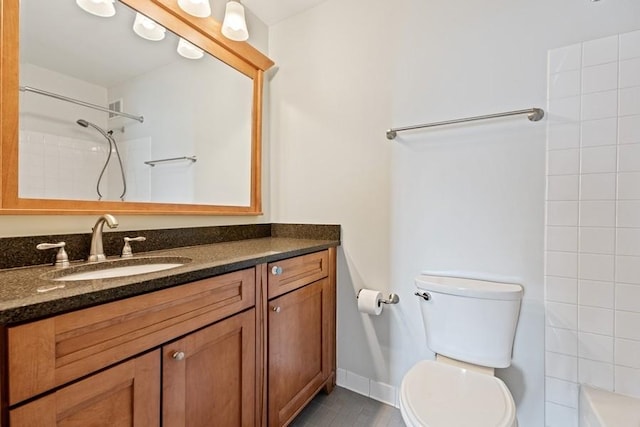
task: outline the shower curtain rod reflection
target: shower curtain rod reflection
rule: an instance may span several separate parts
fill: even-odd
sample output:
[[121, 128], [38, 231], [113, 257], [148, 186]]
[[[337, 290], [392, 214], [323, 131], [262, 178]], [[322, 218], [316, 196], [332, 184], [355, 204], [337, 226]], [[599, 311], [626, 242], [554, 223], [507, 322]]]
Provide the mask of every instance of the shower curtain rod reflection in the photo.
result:
[[54, 98], [60, 100], [72, 103], [116, 115], [139, 121], [140, 123], [144, 122], [144, 116], [137, 116], [122, 112], [109, 109], [104, 107], [68, 97], [50, 92], [28, 86], [20, 86], [19, 90], [23, 92], [30, 92]]
[[389, 129], [386, 132], [387, 139], [392, 140], [396, 138], [398, 132], [447, 125], [489, 119], [504, 117], [516, 115], [527, 114], [530, 121], [540, 121], [544, 116], [544, 110], [539, 108], [529, 108], [531, 109], [518, 110], [472, 117], [425, 124]]

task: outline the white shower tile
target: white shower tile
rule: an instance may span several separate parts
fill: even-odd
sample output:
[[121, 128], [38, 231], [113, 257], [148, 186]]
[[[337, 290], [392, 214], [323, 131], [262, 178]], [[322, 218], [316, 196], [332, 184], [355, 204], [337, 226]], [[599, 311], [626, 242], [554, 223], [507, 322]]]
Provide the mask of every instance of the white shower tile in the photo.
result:
[[640, 313], [640, 286], [632, 284], [631, 285], [627, 284], [617, 283], [615, 296], [616, 302], [616, 309], [619, 310], [631, 311], [635, 312]]
[[609, 363], [613, 363], [614, 357], [614, 338], [610, 336], [596, 334], [584, 332], [578, 332], [578, 357], [591, 360]]
[[581, 175], [580, 188], [580, 200], [615, 200], [616, 192], [616, 174], [612, 173], [608, 174], [593, 174]]
[[582, 104], [581, 120], [592, 120], [616, 117], [618, 112], [618, 91], [614, 90], [609, 91], [599, 92], [582, 95]]
[[578, 378], [577, 372], [578, 370], [577, 358], [573, 356], [569, 356], [547, 351], [545, 354], [545, 374], [546, 376], [572, 382], [577, 382]]
[[578, 200], [579, 176], [577, 175], [567, 175], [563, 176], [550, 176], [547, 180], [548, 185], [547, 190], [547, 200], [562, 200], [569, 201]]
[[578, 313], [578, 327], [580, 332], [589, 332], [589, 333], [613, 336], [614, 330], [614, 310], [584, 306], [579, 306]]
[[549, 73], [556, 73], [571, 70], [576, 70], [581, 68], [582, 47], [580, 43], [573, 45], [550, 50], [548, 55], [549, 67]]
[[588, 147], [610, 145], [615, 145], [617, 136], [617, 118], [609, 118], [607, 119], [584, 121], [581, 124], [581, 147]]
[[559, 150], [549, 151], [548, 154], [547, 175], [573, 175], [578, 174], [580, 169], [579, 160], [579, 149], [569, 149], [567, 150]]
[[640, 86], [630, 88], [620, 89], [619, 110], [619, 116], [640, 115]]
[[625, 255], [640, 256], [640, 228], [618, 228], [616, 231], [616, 255]]
[[620, 338], [640, 341], [640, 313], [630, 312], [619, 310], [615, 312], [615, 337]]
[[620, 62], [620, 69], [619, 74], [620, 76], [619, 87], [622, 88], [637, 86], [640, 86], [640, 57]]
[[546, 251], [546, 274], [550, 276], [573, 278], [577, 277], [577, 266], [578, 256], [576, 253], [566, 252], [560, 252]]
[[614, 369], [613, 364], [583, 359], [579, 359], [579, 383], [588, 385], [613, 392], [614, 384]]
[[582, 94], [611, 90], [614, 90], [618, 88], [618, 62], [612, 62], [605, 64], [583, 68], [582, 71]]
[[578, 411], [576, 408], [572, 408], [550, 402], [545, 402], [545, 427], [578, 427]]
[[623, 172], [618, 174], [618, 200], [629, 200], [640, 199], [640, 172]]
[[547, 325], [552, 327], [576, 330], [577, 328], [577, 306], [574, 304], [570, 304], [551, 302], [547, 302], [546, 308], [547, 312], [546, 317]]
[[620, 47], [620, 60], [628, 59], [636, 57], [640, 57], [640, 30], [621, 34], [619, 39]]
[[580, 203], [580, 210], [579, 214], [581, 226], [604, 227], [612, 227], [616, 225], [616, 205], [614, 201], [584, 201]]
[[577, 279], [551, 276], [547, 276], [545, 280], [545, 299], [548, 301], [552, 301], [576, 304], [577, 302], [578, 288]]
[[576, 122], [580, 120], [581, 98], [577, 95], [576, 97], [572, 97], [549, 100], [548, 105], [548, 119], [551, 125], [560, 122]]
[[636, 284], [640, 284], [640, 257], [632, 256], [626, 256], [618, 255], [616, 258], [616, 282], [621, 283]]
[[627, 172], [640, 171], [640, 144], [627, 144], [623, 145], [618, 145], [618, 172]]
[[580, 86], [580, 70], [571, 70], [573, 71], [560, 72], [549, 76], [549, 99], [555, 99], [581, 95], [580, 94], [581, 89]]
[[614, 281], [614, 255], [584, 254], [579, 254], [579, 278], [584, 279], [598, 281]]
[[634, 200], [623, 200], [617, 202], [617, 227], [629, 227], [640, 228], [640, 201]]
[[584, 227], [580, 227], [579, 251], [583, 253], [606, 254], [613, 254], [615, 246], [615, 229], [603, 227], [596, 228]]
[[580, 280], [578, 283], [579, 294], [578, 303], [581, 305], [612, 309], [614, 308], [614, 282], [609, 282], [586, 280]]
[[580, 144], [580, 127], [579, 123], [549, 123], [547, 130], [547, 145], [549, 150], [565, 149], [572, 148], [579, 148]]
[[633, 368], [640, 369], [640, 341], [627, 340], [618, 338], [615, 341], [615, 364]]
[[640, 369], [628, 368], [629, 367], [615, 366], [615, 391], [618, 393], [624, 394], [636, 397], [640, 397]]
[[556, 251], [575, 252], [578, 248], [578, 227], [564, 227], [548, 226], [547, 231], [546, 248], [550, 251]]
[[578, 226], [578, 201], [549, 201], [547, 204], [547, 225], [552, 226]]
[[619, 144], [627, 144], [640, 143], [640, 115], [633, 116], [621, 117], [618, 120], [618, 140]]
[[578, 343], [577, 332], [572, 330], [547, 327], [545, 337], [545, 347], [547, 351], [550, 351], [571, 356], [577, 356]]
[[587, 67], [600, 64], [617, 61], [618, 59], [618, 36], [616, 35], [590, 41], [583, 43], [582, 60], [582, 66]]
[[545, 377], [545, 397], [547, 401], [570, 407], [577, 408], [578, 402], [578, 392], [579, 388], [577, 383], [550, 377]]
[[581, 165], [580, 169], [582, 174], [595, 173], [616, 172], [617, 164], [617, 148], [614, 144], [609, 146], [584, 148], [581, 151]]

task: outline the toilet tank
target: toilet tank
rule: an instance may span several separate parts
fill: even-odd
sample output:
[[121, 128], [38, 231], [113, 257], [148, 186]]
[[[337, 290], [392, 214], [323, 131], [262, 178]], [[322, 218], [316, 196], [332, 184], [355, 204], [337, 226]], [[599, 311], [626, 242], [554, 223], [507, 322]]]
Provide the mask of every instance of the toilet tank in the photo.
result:
[[473, 364], [496, 368], [508, 367], [511, 363], [513, 344], [523, 290], [519, 284], [427, 274], [422, 274], [416, 278], [415, 283], [420, 294], [425, 293], [429, 295], [428, 299], [420, 298], [420, 304], [428, 347], [435, 353]]

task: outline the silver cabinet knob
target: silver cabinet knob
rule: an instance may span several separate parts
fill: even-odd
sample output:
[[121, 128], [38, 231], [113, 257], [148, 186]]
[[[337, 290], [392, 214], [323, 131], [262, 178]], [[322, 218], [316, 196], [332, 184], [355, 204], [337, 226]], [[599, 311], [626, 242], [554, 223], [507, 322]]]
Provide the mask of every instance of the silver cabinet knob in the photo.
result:
[[272, 306], [272, 311], [274, 311], [276, 313], [280, 313], [281, 309], [281, 307], [279, 306], [274, 306], [273, 308]]
[[273, 266], [271, 271], [273, 275], [280, 275], [284, 272], [283, 271], [282, 267], [277, 266]]
[[185, 353], [181, 351], [177, 351], [172, 354], [172, 358], [178, 361], [180, 361], [184, 359], [185, 357]]

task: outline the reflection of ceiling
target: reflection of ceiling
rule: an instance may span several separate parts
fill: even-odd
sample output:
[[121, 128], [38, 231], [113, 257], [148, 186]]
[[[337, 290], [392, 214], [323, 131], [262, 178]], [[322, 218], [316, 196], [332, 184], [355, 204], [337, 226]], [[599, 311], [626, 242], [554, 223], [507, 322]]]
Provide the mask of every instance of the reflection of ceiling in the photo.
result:
[[242, 0], [242, 3], [255, 15], [261, 20], [268, 25], [272, 25], [289, 17], [311, 8], [327, 0]]
[[20, 43], [21, 62], [27, 62], [87, 81], [104, 87], [108, 87], [179, 59], [176, 51], [177, 37], [168, 31], [165, 40], [158, 42], [148, 41], [137, 36], [132, 29], [135, 13], [120, 2], [116, 4], [117, 14], [110, 18], [103, 18], [91, 15], [83, 11], [72, 0], [30, 0], [21, 2]]

